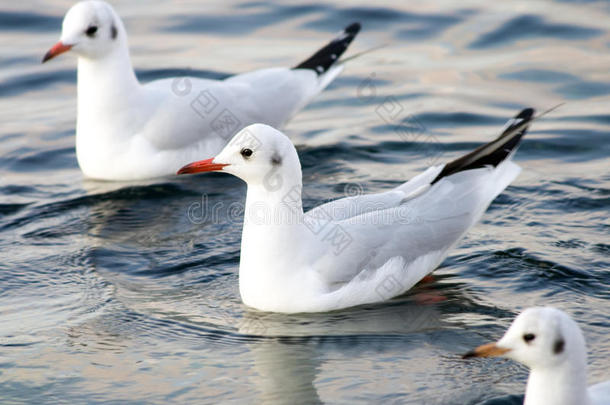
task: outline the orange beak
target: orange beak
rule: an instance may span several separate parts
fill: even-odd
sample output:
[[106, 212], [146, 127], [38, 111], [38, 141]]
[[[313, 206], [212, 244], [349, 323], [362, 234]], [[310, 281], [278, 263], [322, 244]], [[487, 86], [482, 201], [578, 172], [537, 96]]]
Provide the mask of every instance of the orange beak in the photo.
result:
[[462, 358], [465, 359], [476, 357], [495, 357], [500, 356], [510, 351], [510, 349], [498, 347], [495, 343], [485, 344], [480, 346], [469, 352], [463, 355]]
[[213, 163], [214, 158], [210, 158], [210, 159], [194, 162], [184, 166], [177, 173], [178, 175], [183, 174], [189, 174], [202, 172], [221, 171], [223, 167], [228, 166], [228, 164]]
[[42, 63], [44, 63], [58, 55], [59, 55], [71, 49], [73, 45], [66, 45], [59, 41], [45, 54], [42, 60]]

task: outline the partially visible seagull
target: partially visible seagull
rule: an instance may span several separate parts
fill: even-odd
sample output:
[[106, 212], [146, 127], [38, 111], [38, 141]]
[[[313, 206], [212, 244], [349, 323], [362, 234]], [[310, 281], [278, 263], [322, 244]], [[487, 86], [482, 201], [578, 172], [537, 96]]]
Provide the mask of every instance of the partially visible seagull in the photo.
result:
[[237, 75], [221, 80], [170, 78], [158, 80], [142, 85], [136, 78], [130, 60], [126, 30], [120, 18], [110, 5], [102, 1], [83, 1], [74, 5], [64, 17], [61, 38], [44, 56], [43, 62], [70, 50], [78, 55], [78, 109], [76, 133], [76, 151], [79, 165], [86, 177], [107, 180], [134, 180], [174, 174], [182, 165], [202, 156], [212, 156], [220, 151], [238, 130], [250, 124], [258, 122], [280, 127], [324, 89], [342, 70], [344, 65], [338, 60], [361, 28], [358, 23], [351, 24], [332, 41], [309, 58], [293, 68], [270, 68]]
[[503, 337], [496, 343], [485, 344], [464, 355], [462, 358], [502, 356], [519, 362], [530, 368], [525, 397], [524, 405], [538, 405], [542, 404], [563, 405], [610, 405], [610, 380], [592, 386], [587, 389], [587, 350], [582, 332], [577, 323], [564, 312], [553, 307], [533, 307], [525, 310], [517, 317]]
[[510, 159], [533, 118], [534, 110], [527, 108], [511, 120], [497, 139], [450, 163], [431, 167], [404, 184], [385, 192], [341, 199], [322, 205], [304, 214], [301, 201], [302, 175], [298, 155], [291, 141], [278, 130], [263, 124], [252, 125], [240, 131], [216, 157], [186, 165], [177, 174], [217, 171], [230, 173], [244, 180], [248, 186], [243, 228], [239, 274], [239, 284], [242, 300], [247, 305], [261, 310], [289, 313], [327, 311], [385, 300], [404, 293], [440, 264], [449, 251], [480, 218], [490, 204], [519, 174], [520, 168]]

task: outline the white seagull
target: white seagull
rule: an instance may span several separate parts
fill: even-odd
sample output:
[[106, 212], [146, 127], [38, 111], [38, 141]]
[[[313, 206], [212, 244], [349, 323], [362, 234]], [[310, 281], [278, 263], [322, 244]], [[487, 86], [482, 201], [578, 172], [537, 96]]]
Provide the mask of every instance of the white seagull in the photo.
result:
[[610, 381], [602, 382], [587, 388], [587, 349], [581, 329], [566, 313], [555, 308], [547, 307], [533, 307], [525, 310], [517, 317], [503, 337], [496, 343], [485, 344], [464, 355], [463, 358], [503, 356], [521, 363], [530, 368], [525, 397], [524, 405], [550, 404], [555, 405], [595, 405], [610, 404]]
[[431, 167], [404, 184], [385, 192], [335, 200], [304, 213], [301, 200], [302, 176], [298, 155], [291, 141], [279, 131], [262, 124], [251, 125], [239, 132], [215, 158], [195, 162], [180, 169], [178, 174], [217, 171], [233, 174], [248, 183], [244, 217], [239, 274], [240, 293], [244, 304], [261, 310], [292, 313], [326, 311], [385, 300], [403, 293], [436, 268], [470, 227], [475, 224], [492, 201], [516, 178], [521, 169], [510, 158], [533, 117], [533, 109], [525, 109], [507, 124], [506, 128], [497, 139], [450, 163]]
[[174, 174], [181, 166], [202, 156], [214, 156], [237, 131], [250, 124], [260, 122], [279, 127], [284, 124], [332, 81], [343, 69], [342, 62], [336, 63], [361, 28], [358, 23], [351, 24], [337, 37], [305, 61], [292, 68], [270, 68], [237, 75], [221, 80], [170, 78], [158, 80], [142, 85], [135, 76], [130, 60], [126, 30], [120, 18], [110, 5], [102, 1], [83, 1], [74, 5], [64, 17], [61, 38], [44, 56], [43, 63], [64, 52], [71, 51], [78, 55], [76, 150], [79, 165], [86, 177], [107, 180], [136, 180]]

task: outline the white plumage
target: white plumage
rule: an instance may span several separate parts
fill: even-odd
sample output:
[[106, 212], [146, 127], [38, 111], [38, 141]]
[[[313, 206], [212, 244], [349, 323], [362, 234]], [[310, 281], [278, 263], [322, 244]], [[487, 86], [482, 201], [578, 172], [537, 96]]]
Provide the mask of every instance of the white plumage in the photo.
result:
[[340, 199], [304, 213], [301, 201], [301, 169], [296, 150], [288, 138], [278, 131], [266, 125], [256, 124], [241, 130], [215, 158], [193, 163], [182, 168], [179, 173], [193, 173], [205, 171], [223, 171], [242, 178], [248, 185], [239, 271], [240, 292], [244, 303], [261, 310], [283, 312], [307, 312], [326, 311], [385, 300], [405, 292], [438, 266], [450, 249], [479, 219], [490, 203], [519, 174], [520, 168], [509, 159], [532, 118], [533, 110], [527, 109], [520, 114], [521, 123], [511, 126], [496, 140], [449, 164], [432, 167], [405, 184], [383, 193]]
[[138, 82], [130, 61], [126, 32], [121, 20], [110, 5], [101, 1], [84, 1], [73, 6], [65, 16], [60, 40], [45, 56], [44, 61], [69, 50], [78, 54], [78, 110], [76, 136], [76, 148], [79, 165], [87, 177], [108, 180], [131, 180], [170, 175], [183, 165], [196, 158], [215, 155], [237, 131], [247, 125], [258, 122], [281, 127], [339, 74], [344, 66], [340, 63], [334, 63], [358, 32], [359, 24], [352, 24], [334, 40], [312, 57], [295, 68], [270, 68], [238, 75], [222, 80], [172, 78], [154, 81], [143, 85]]
[[464, 355], [465, 358], [503, 356], [522, 363], [530, 368], [525, 397], [525, 405], [551, 404], [556, 405], [610, 405], [610, 381], [602, 382], [587, 388], [587, 350], [584, 337], [577, 323], [562, 311], [549, 307], [533, 307], [525, 310], [516, 318], [503, 337], [496, 343], [483, 345]]

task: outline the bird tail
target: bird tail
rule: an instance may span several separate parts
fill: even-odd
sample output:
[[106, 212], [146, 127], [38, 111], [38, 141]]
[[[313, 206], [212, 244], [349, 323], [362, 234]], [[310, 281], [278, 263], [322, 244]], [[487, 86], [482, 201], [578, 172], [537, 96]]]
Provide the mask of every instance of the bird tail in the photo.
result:
[[494, 140], [457, 159], [446, 164], [443, 169], [431, 183], [434, 184], [443, 178], [462, 171], [490, 166], [496, 167], [511, 156], [519, 145], [522, 138], [526, 133], [530, 124], [537, 119], [553, 110], [561, 105], [561, 104], [548, 110], [537, 116], [534, 116], [534, 108], [527, 108], [523, 110], [513, 118], [507, 122], [500, 136]]
[[319, 76], [321, 76], [328, 72], [339, 59], [359, 32], [361, 27], [360, 23], [354, 22], [348, 26], [336, 37], [330, 42], [307, 59], [296, 66], [292, 69], [309, 69], [314, 71]]

